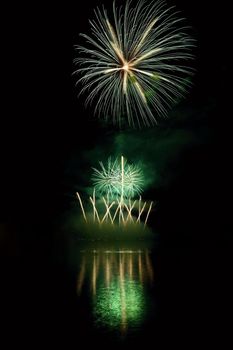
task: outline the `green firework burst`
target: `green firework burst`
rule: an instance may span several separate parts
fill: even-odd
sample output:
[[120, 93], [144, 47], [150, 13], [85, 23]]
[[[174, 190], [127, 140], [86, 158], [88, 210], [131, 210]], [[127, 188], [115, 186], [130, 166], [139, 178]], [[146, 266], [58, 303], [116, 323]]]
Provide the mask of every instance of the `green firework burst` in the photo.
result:
[[94, 172], [92, 178], [93, 184], [96, 190], [97, 195], [101, 196], [105, 195], [111, 199], [120, 198], [132, 198], [138, 195], [142, 192], [144, 182], [144, 178], [143, 173], [139, 165], [129, 164], [123, 157], [114, 159], [113, 161], [110, 157], [106, 165], [99, 161], [100, 169], [93, 168]]

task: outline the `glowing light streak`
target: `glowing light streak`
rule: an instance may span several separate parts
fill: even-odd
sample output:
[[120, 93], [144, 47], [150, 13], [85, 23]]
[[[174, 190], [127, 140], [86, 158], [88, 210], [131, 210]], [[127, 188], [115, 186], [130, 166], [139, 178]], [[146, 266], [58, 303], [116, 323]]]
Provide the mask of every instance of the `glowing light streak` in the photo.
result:
[[[140, 224], [142, 215], [144, 211], [146, 212], [146, 216], [144, 224], [144, 228], [145, 228], [154, 202], [151, 202], [147, 211], [145, 210], [146, 206], [147, 202], [146, 201], [141, 208], [141, 201], [142, 203], [141, 197], [139, 200], [135, 200], [132, 205], [130, 199], [127, 205], [124, 199], [123, 203], [119, 200], [111, 202], [108, 205], [106, 198], [102, 197], [103, 204], [105, 209], [102, 219], [100, 217], [99, 211], [103, 212], [102, 211], [101, 202], [98, 202], [99, 212], [97, 208], [97, 204], [92, 197], [89, 197], [93, 209], [93, 213], [92, 217], [94, 222], [96, 222], [96, 217], [99, 224], [107, 223], [109, 217], [112, 225], [114, 225], [118, 221], [120, 226], [121, 223], [125, 225], [130, 223], [133, 224]], [[79, 197], [79, 201], [82, 213], [86, 223], [93, 221], [92, 220], [90, 215], [87, 222], [86, 214], [84, 217], [85, 212], [82, 203], [80, 195]], [[139, 202], [139, 209], [137, 213], [137, 216], [133, 216], [132, 213], [137, 201]]]
[[148, 218], [152, 208], [153, 202], [151, 202], [150, 205], [149, 210], [148, 210], [146, 218], [144, 224], [144, 228], [146, 226]]
[[86, 222], [87, 222], [86, 214], [85, 213], [81, 198], [78, 192], [76, 192], [77, 198], [78, 196], [79, 201], [83, 216]]
[[96, 208], [95, 204], [92, 198], [90, 196], [90, 200], [93, 206], [94, 210], [95, 213], [99, 223], [101, 223], [98, 212]]
[[145, 208], [146, 204], [146, 202], [145, 202], [142, 208], [139, 212], [137, 220], [137, 222], [140, 222], [140, 219], [143, 212]]

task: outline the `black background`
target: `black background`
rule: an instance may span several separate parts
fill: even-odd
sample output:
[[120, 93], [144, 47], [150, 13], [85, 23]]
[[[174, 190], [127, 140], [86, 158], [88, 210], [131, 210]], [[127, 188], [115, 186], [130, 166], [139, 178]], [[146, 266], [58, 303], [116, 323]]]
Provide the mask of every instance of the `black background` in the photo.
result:
[[[79, 40], [78, 33], [88, 31], [88, 20], [92, 15], [92, 10], [99, 2], [90, 0], [83, 3], [76, 1], [50, 5], [40, 3], [9, 8], [4, 11], [6, 20], [3, 57], [8, 61], [2, 67], [2, 73], [6, 75], [6, 82], [1, 86], [4, 92], [1, 119], [1, 250], [3, 273], [3, 320], [9, 333], [18, 333], [22, 342], [29, 342], [30, 337], [44, 340], [48, 334], [53, 341], [72, 334], [72, 321], [67, 322], [71, 328], [68, 332], [65, 320], [72, 319], [72, 304], [74, 296], [69, 295], [70, 301], [64, 306], [61, 301], [67, 292], [65, 286], [70, 277], [63, 267], [54, 266], [52, 259], [53, 248], [56, 244], [56, 236], [53, 231], [53, 222], [69, 205], [64, 184], [64, 167], [71, 153], [94, 148], [107, 131], [83, 106], [84, 99], [77, 99], [77, 93], [72, 76], [74, 52], [73, 47]], [[175, 340], [179, 343], [181, 330], [171, 325], [174, 315], [181, 320], [179, 324], [191, 344], [203, 336], [206, 341], [215, 341], [218, 336], [221, 341], [229, 334], [230, 324], [228, 320], [230, 294], [232, 234], [231, 229], [231, 147], [232, 141], [230, 77], [230, 31], [229, 9], [224, 2], [169, 0], [180, 8], [193, 28], [197, 39], [196, 65], [197, 71], [194, 81], [194, 86], [185, 103], [206, 111], [205, 123], [211, 137], [200, 146], [189, 150], [178, 163], [182, 168], [181, 175], [167, 190], [159, 194], [162, 203], [157, 224], [163, 233], [160, 244], [161, 265], [161, 278], [166, 280], [161, 295], [166, 298], [167, 289], [179, 286], [174, 292], [176, 297], [165, 310], [160, 334], [179, 334]], [[181, 288], [186, 288], [187, 294], [180, 294]], [[60, 292], [55, 294], [59, 283]], [[175, 260], [172, 269], [170, 263]]]

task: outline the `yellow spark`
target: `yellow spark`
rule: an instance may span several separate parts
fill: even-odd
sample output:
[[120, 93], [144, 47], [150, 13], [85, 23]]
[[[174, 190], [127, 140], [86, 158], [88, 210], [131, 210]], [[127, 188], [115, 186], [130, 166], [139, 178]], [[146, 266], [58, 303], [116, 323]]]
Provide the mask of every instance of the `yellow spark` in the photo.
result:
[[106, 212], [102, 220], [101, 221], [102, 224], [109, 214], [112, 223], [113, 223], [112, 218], [110, 212], [111, 207], [116, 203], [113, 201], [110, 206], [108, 206], [103, 196], [103, 200], [105, 204], [106, 208]]
[[140, 220], [140, 218], [145, 208], [146, 204], [146, 202], [145, 202], [140, 212], [139, 213], [138, 218], [136, 222], [139, 222]]
[[[140, 215], [141, 207], [141, 195], [139, 198], [139, 213]], [[139, 223], [140, 221], [140, 216], [139, 218]]]
[[123, 83], [123, 91], [126, 95], [127, 91], [127, 83], [128, 75], [127, 70], [124, 70]]
[[128, 207], [126, 207], [128, 211], [128, 215], [126, 220], [127, 222], [129, 218], [132, 222], [133, 220], [133, 218], [131, 212], [132, 214], [132, 209], [133, 209], [137, 201], [135, 200], [131, 206], [131, 200], [129, 204], [130, 204], [130, 208], [128, 210]]
[[133, 58], [132, 63], [130, 60], [130, 64], [133, 66], [137, 65], [138, 63], [146, 58], [148, 58], [150, 56], [160, 52], [161, 50], [162, 52], [162, 48], [156, 48], [156, 49], [148, 51], [148, 52], [138, 58], [139, 59], [134, 60]]
[[99, 223], [100, 223], [100, 220], [97, 209], [96, 208], [95, 204], [91, 196], [90, 199], [90, 200], [93, 206], [93, 210], [94, 210]]
[[151, 77], [154, 77], [155, 74], [142, 70], [132, 67], [131, 66], [131, 70], [134, 71], [138, 72]]
[[134, 221], [133, 220], [131, 214], [131, 212], [127, 205], [124, 203], [124, 205], [128, 212], [128, 215], [127, 215], [125, 223], [127, 223], [130, 217], [130, 220]]
[[149, 215], [152, 208], [153, 202], [151, 202], [149, 209], [147, 214], [146, 219], [144, 223], [144, 228], [145, 228]]
[[144, 102], [147, 103], [147, 101], [144, 93], [139, 83], [137, 81], [134, 83]]
[[93, 204], [94, 202], [93, 209], [93, 217], [95, 223], [95, 209], [94, 211], [95, 203], [95, 189], [94, 187], [93, 194]]
[[106, 203], [106, 201], [104, 197], [103, 196], [103, 200], [108, 214], [110, 218], [112, 225], [114, 223], [111, 215], [110, 208], [115, 204], [114, 200], [110, 206], [107, 204], [109, 203], [108, 198]]
[[80, 205], [83, 215], [84, 218], [87, 223], [86, 213], [85, 215], [85, 213], [81, 198], [78, 192], [76, 192], [76, 194], [79, 200]]
[[121, 168], [122, 172], [122, 184], [121, 184], [122, 186], [121, 191], [122, 189], [121, 194], [121, 201], [123, 202], [124, 185], [124, 158], [125, 157], [121, 156], [121, 166], [122, 170]]
[[118, 200], [119, 206], [119, 212], [120, 210], [119, 217], [119, 224], [120, 222], [121, 217], [122, 218], [122, 222], [125, 224], [124, 216], [122, 208], [124, 208], [125, 205], [124, 202]]
[[105, 69], [104, 74], [112, 73], [112, 72], [121, 70], [123, 68], [111, 68], [106, 70]]
[[117, 37], [114, 30], [112, 26], [108, 20], [106, 20], [107, 25], [111, 34], [113, 41], [112, 43], [112, 41], [110, 42], [113, 49], [119, 58], [124, 64], [125, 62], [124, 57], [121, 49], [118, 42]]
[[136, 54], [139, 50], [143, 44], [147, 36], [153, 27], [156, 22], [157, 22], [158, 18], [158, 17], [154, 19], [145, 31], [138, 45], [137, 44], [134, 54], [135, 56]]
[[120, 208], [120, 202], [118, 202], [118, 205], [113, 218], [113, 221], [115, 221], [115, 219]]

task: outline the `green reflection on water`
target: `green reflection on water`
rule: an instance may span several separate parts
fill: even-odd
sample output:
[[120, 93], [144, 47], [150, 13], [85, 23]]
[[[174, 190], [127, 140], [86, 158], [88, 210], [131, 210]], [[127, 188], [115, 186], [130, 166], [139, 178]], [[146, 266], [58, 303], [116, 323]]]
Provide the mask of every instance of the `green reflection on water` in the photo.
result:
[[81, 295], [84, 286], [89, 287], [92, 297], [92, 310], [96, 327], [102, 327], [120, 331], [125, 334], [129, 328], [134, 329], [140, 327], [146, 318], [148, 307], [148, 284], [153, 284], [154, 275], [153, 268], [148, 250], [135, 250], [123, 249], [113, 250], [100, 249], [89, 251], [83, 251], [82, 259], [79, 273], [77, 277], [77, 294]]
[[94, 314], [96, 318], [96, 322], [108, 326], [115, 328], [127, 328], [128, 324], [134, 327], [142, 322], [145, 311], [145, 303], [143, 289], [142, 285], [137, 281], [132, 281], [127, 278], [123, 281], [117, 278], [115, 278], [107, 289], [103, 284], [97, 290], [96, 297], [94, 300]]

